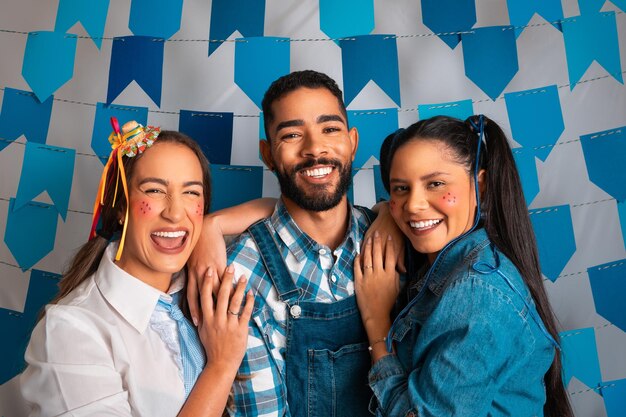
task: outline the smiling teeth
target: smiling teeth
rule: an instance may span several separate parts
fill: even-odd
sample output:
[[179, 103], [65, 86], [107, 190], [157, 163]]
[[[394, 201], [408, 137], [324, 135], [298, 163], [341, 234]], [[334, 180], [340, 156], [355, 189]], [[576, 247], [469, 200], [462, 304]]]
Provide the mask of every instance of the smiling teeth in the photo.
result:
[[430, 220], [415, 222], [409, 222], [411, 227], [414, 228], [420, 228], [418, 229], [430, 227], [440, 223], [443, 220], [439, 219], [437, 220]]
[[327, 175], [332, 171], [332, 167], [327, 167], [323, 168], [320, 168], [308, 170], [303, 171], [303, 174], [310, 177], [319, 177]]
[[154, 232], [151, 234], [158, 237], [169, 238], [177, 238], [182, 237], [186, 235], [186, 231], [177, 231], [175, 232]]

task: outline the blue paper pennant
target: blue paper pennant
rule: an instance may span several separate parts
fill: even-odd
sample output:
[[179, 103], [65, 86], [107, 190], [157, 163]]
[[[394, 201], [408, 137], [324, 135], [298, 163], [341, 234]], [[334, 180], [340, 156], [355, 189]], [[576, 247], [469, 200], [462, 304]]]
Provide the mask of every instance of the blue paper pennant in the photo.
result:
[[357, 35], [364, 35], [369, 34], [375, 27], [374, 4], [374, 0], [344, 0], [340, 1], [330, 0], [319, 0], [320, 29], [330, 38], [338, 42], [338, 38]]
[[570, 85], [572, 91], [594, 60], [604, 68], [610, 75], [623, 84], [623, 78], [621, 73], [620, 54], [615, 12], [605, 12], [601, 13], [589, 13], [564, 20], [562, 24]]
[[512, 132], [513, 139], [544, 162], [564, 130], [564, 124], [557, 86], [553, 85], [534, 89], [509, 93], [504, 95]]
[[183, 5], [183, 0], [131, 0], [129, 28], [135, 36], [150, 36], [163, 39], [168, 39], [174, 35], [180, 28]]
[[567, 386], [570, 382], [571, 378], [575, 377], [587, 386], [594, 389], [601, 381], [601, 375], [594, 329], [592, 328], [581, 328], [560, 333], [562, 354], [562, 360], [564, 376], [564, 385]]
[[618, 213], [620, 221], [623, 241], [626, 248], [626, 201], [618, 201], [617, 204]]
[[101, 46], [110, 0], [93, 0], [89, 1], [79, 0], [59, 0], [55, 26], [55, 31], [63, 33], [67, 31], [78, 22], [80, 22], [99, 50]]
[[[263, 171], [262, 167], [252, 166], [238, 166], [234, 165], [228, 166], [224, 165], [212, 164], [211, 167], [212, 193], [211, 210], [212, 212], [258, 198], [262, 197]], [[236, 187], [237, 192], [233, 192]]]
[[290, 44], [288, 38], [266, 37], [238, 39], [235, 49], [235, 72], [234, 76], [235, 82], [250, 99], [260, 108], [263, 96], [272, 82], [281, 76], [289, 73], [290, 63]]
[[456, 118], [462, 120], [466, 119], [474, 114], [472, 99], [458, 101], [432, 104], [422, 104], [418, 105], [418, 111], [420, 120], [424, 120], [436, 116], [447, 116]]
[[429, 28], [453, 50], [461, 40], [461, 36], [459, 32], [464, 32], [470, 30], [476, 22], [476, 11], [475, 0], [421, 0], [423, 23]]
[[619, 379], [621, 380], [609, 381], [603, 381], [603, 386], [600, 392], [604, 400], [607, 417], [623, 417], [624, 411], [626, 408], [626, 379]]
[[31, 272], [27, 296], [23, 313], [0, 308], [0, 327], [4, 333], [3, 342], [0, 346], [0, 354], [3, 359], [3, 365], [0, 369], [0, 386], [21, 372], [25, 369], [24, 354], [32, 331], [43, 308], [54, 296], [58, 291], [58, 283], [61, 277], [60, 275], [34, 269]]
[[45, 144], [48, 132], [53, 102], [53, 96], [40, 103], [32, 92], [25, 91], [5, 87], [2, 108], [0, 115], [0, 152], [13, 141], [24, 135], [28, 141]]
[[619, 201], [626, 201], [626, 171], [624, 168], [626, 165], [626, 126], [618, 128], [614, 129], [581, 136], [581, 143], [589, 177], [592, 182]]
[[535, 156], [533, 152], [525, 150], [527, 148], [518, 148], [513, 150], [513, 154], [520, 177], [523, 191], [525, 197], [526, 205], [529, 206], [540, 191]]
[[74, 161], [76, 151], [73, 149], [50, 146], [28, 142], [26, 144], [21, 175], [13, 210], [19, 210], [43, 192], [47, 192], [62, 218], [66, 219], [73, 176]]
[[507, 0], [510, 23], [513, 27], [517, 38], [522, 32], [528, 24], [535, 13], [541, 16], [559, 30], [561, 30], [561, 26], [560, 22], [563, 18], [563, 13], [561, 0]]
[[237, 31], [244, 37], [262, 37], [264, 33], [265, 5], [265, 0], [239, 0], [235, 2], [231, 0], [214, 0], [211, 5], [210, 38], [208, 55], [210, 56], [233, 32]]
[[139, 107], [124, 105], [109, 105], [99, 102], [96, 106], [96, 110], [94, 124], [91, 141], [91, 147], [103, 164], [106, 164], [112, 149], [108, 138], [112, 131], [110, 119], [116, 117], [121, 127], [127, 122], [134, 121], [145, 126], [147, 125], [148, 111], [148, 107]]
[[377, 34], [373, 35], [356, 36], [340, 41], [340, 46], [342, 50], [342, 69], [344, 84], [344, 100], [347, 106], [357, 96], [370, 80], [374, 82], [400, 107], [400, 94], [398, 64], [398, 56], [396, 38], [392, 35]]
[[493, 100], [499, 96], [518, 71], [518, 60], [515, 34], [511, 26], [495, 26], [474, 29], [469, 33], [462, 35], [463, 45], [463, 53], [466, 76], [471, 80]]
[[389, 201], [390, 197], [384, 186], [382, 178], [380, 165], [373, 165], [374, 178], [374, 182], [376, 199], [377, 202], [382, 201]]
[[576, 250], [576, 246], [569, 204], [564, 206], [547, 207], [529, 211], [530, 217], [537, 241], [541, 270], [544, 275], [554, 283]]
[[107, 96], [107, 104], [112, 103], [116, 98], [132, 81], [136, 81], [139, 86], [144, 90], [157, 106], [160, 106], [161, 96], [164, 49], [164, 40], [152, 37], [136, 36], [114, 37], [111, 55]]
[[179, 130], [196, 140], [211, 163], [214, 164], [229, 165], [231, 161], [231, 156], [233, 125], [233, 113], [222, 113], [181, 110], [179, 121]]
[[23, 62], [22, 75], [40, 101], [44, 101], [63, 85], [72, 78], [73, 74], [77, 40], [76, 35], [54, 32], [39, 31], [41, 32], [30, 32], [27, 39]]
[[398, 129], [398, 120], [397, 109], [393, 108], [387, 109], [375, 109], [364, 111], [348, 111], [348, 116], [349, 126], [357, 128], [359, 135], [359, 142], [356, 155], [352, 165], [356, 168], [361, 168], [369, 160], [372, 155], [378, 158], [380, 146], [387, 135]]
[[623, 308], [626, 291], [626, 259], [620, 260], [588, 268], [588, 273], [597, 313], [618, 327], [626, 333], [626, 315]]
[[27, 270], [49, 253], [54, 247], [58, 217], [58, 213], [54, 206], [36, 202], [30, 202], [18, 210], [14, 210], [15, 199], [10, 198], [4, 240], [9, 249], [23, 271]]

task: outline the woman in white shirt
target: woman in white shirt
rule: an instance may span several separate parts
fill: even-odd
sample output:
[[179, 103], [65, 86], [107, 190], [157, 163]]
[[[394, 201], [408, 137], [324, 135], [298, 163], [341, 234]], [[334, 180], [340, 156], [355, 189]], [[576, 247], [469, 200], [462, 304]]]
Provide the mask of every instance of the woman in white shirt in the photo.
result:
[[128, 122], [121, 133], [112, 119], [115, 131], [110, 138], [113, 150], [103, 173], [95, 207], [91, 239], [78, 251], [60, 285], [61, 289], [34, 330], [25, 356], [28, 366], [21, 378], [22, 395], [32, 406], [31, 416], [85, 416], [90, 415], [127, 416], [222, 415], [233, 381], [246, 348], [248, 322], [253, 306], [252, 296], [249, 292], [244, 303], [245, 278], [240, 279], [233, 290], [232, 268], [227, 268], [227, 276], [215, 299], [211, 294], [217, 279], [206, 279], [200, 295], [203, 313], [196, 331], [178, 308], [185, 280], [183, 269], [201, 233], [203, 216], [210, 207], [210, 183], [208, 163], [195, 141], [177, 132], [165, 131]]

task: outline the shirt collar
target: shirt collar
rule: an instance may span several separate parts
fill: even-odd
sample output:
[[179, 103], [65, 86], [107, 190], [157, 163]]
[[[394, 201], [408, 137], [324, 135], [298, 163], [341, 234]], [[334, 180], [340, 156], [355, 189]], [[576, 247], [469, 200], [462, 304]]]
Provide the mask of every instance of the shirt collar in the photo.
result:
[[[270, 223], [288, 249], [299, 262], [304, 261], [309, 253], [318, 251], [321, 246], [314, 240], [300, 229], [289, 213], [282, 199], [278, 199], [274, 212], [270, 218]], [[350, 214], [348, 227], [343, 241], [340, 246], [350, 250], [354, 255], [359, 244], [359, 224], [355, 216], [355, 210], [349, 202], [348, 206]]]
[[[474, 256], [476, 252], [480, 251], [489, 243], [489, 239], [484, 228], [480, 228], [463, 237], [441, 255], [430, 275], [428, 282], [428, 286], [431, 291], [439, 297], [447, 285], [448, 280], [454, 275], [450, 273], [453, 269], [464, 265], [464, 260]], [[424, 283], [425, 276], [418, 279], [417, 288], [420, 288]]]
[[180, 272], [174, 275], [167, 294], [160, 291], [126, 272], [113, 262], [117, 247], [117, 243], [112, 243], [106, 249], [95, 275], [95, 282], [101, 293], [110, 305], [132, 326], [141, 334], [146, 330], [155, 307], [160, 297], [167, 302], [171, 302], [171, 295], [183, 288], [185, 279], [184, 273]]

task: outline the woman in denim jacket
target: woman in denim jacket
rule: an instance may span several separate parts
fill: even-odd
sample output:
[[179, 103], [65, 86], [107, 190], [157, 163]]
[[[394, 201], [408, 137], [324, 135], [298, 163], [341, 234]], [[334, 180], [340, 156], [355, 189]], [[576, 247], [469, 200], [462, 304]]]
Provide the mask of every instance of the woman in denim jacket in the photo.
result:
[[[560, 352], [555, 321], [544, 290], [534, 236], [515, 163], [504, 133], [495, 123], [481, 115], [464, 121], [441, 116], [419, 122], [388, 137], [383, 145], [380, 158], [383, 181], [390, 194], [389, 211], [407, 240], [407, 281], [401, 296], [392, 240], [375, 233], [373, 239], [368, 239], [361, 257], [355, 261], [356, 292], [359, 307], [369, 340], [373, 364], [368, 377], [374, 396], [371, 406], [379, 416], [573, 416], [562, 382]], [[394, 304], [401, 308], [393, 321], [390, 317]]]

